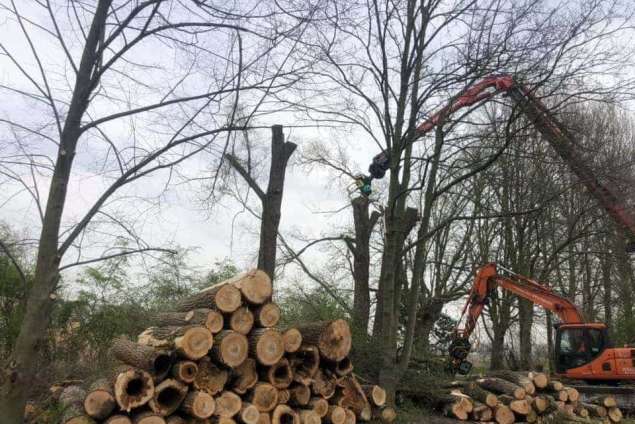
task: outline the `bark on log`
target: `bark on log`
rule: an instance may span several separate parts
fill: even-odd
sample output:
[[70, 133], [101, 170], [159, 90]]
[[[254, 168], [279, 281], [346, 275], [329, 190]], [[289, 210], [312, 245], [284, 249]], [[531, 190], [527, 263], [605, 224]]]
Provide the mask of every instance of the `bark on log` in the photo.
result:
[[213, 397], [208, 393], [200, 391], [190, 391], [181, 404], [181, 410], [193, 417], [200, 419], [206, 419], [212, 416], [216, 408], [216, 403]]
[[346, 414], [344, 408], [336, 405], [329, 405], [327, 414], [323, 417], [325, 422], [325, 423], [338, 424], [344, 424], [346, 418]]
[[336, 403], [340, 406], [350, 409], [357, 415], [361, 415], [364, 409], [369, 406], [369, 404], [364, 392], [354, 376], [347, 376], [340, 381], [340, 385], [342, 388], [339, 394], [336, 394]]
[[327, 400], [323, 398], [319, 397], [315, 397], [311, 398], [308, 405], [322, 418], [328, 413], [328, 409], [329, 405]]
[[294, 383], [289, 389], [290, 393], [290, 398], [289, 403], [295, 406], [305, 406], [308, 404], [311, 397], [311, 391], [309, 387], [298, 383]]
[[171, 370], [171, 375], [178, 380], [186, 384], [191, 384], [195, 379], [197, 375], [198, 371], [198, 367], [196, 363], [192, 361], [186, 360], [182, 360], [175, 363]]
[[507, 370], [499, 370], [494, 372], [488, 373], [488, 376], [501, 378], [505, 380], [509, 381], [525, 389], [526, 393], [529, 395], [533, 395], [536, 391], [536, 387], [531, 379], [525, 375], [523, 375]]
[[244, 362], [232, 370], [232, 387], [235, 392], [241, 394], [245, 394], [247, 390], [255, 386], [258, 381], [258, 377], [256, 363], [255, 359], [251, 358], [247, 358]]
[[175, 379], [167, 379], [156, 385], [153, 397], [149, 402], [149, 406], [153, 412], [164, 417], [170, 415], [175, 412], [183, 401], [189, 388], [184, 384]]
[[[102, 423], [106, 424], [132, 424], [132, 422], [130, 418], [124, 415], [117, 414], [118, 415], [116, 415], [111, 416]], [[168, 424], [179, 424], [177, 423], [169, 423], [168, 421]]]
[[249, 335], [249, 351], [252, 357], [255, 357], [260, 364], [270, 366], [280, 361], [285, 352], [284, 348], [284, 344], [281, 333], [274, 329], [266, 328], [268, 329], [254, 329]]
[[248, 339], [243, 335], [231, 330], [226, 330], [216, 334], [216, 342], [212, 348], [211, 353], [213, 358], [227, 366], [233, 368], [238, 366], [244, 362], [248, 355]]
[[289, 353], [294, 353], [299, 349], [302, 344], [302, 336], [300, 332], [297, 328], [289, 328], [282, 332], [285, 351]]
[[259, 382], [255, 386], [248, 394], [247, 398], [251, 403], [257, 407], [260, 412], [268, 412], [273, 410], [278, 402], [278, 390], [270, 384]]
[[284, 358], [275, 364], [260, 371], [261, 380], [268, 382], [278, 389], [284, 389], [290, 386], [290, 385], [293, 380], [293, 374], [288, 360]]
[[130, 367], [123, 367], [116, 370], [114, 380], [113, 389], [116, 401], [119, 406], [123, 411], [130, 412], [132, 408], [137, 408], [147, 403], [153, 397], [155, 388], [153, 380], [150, 374], [143, 370]]
[[95, 420], [85, 414], [83, 403], [86, 393], [80, 386], [67, 386], [62, 392], [58, 401], [64, 409], [62, 414], [61, 421], [62, 424], [95, 424]]
[[219, 393], [223, 390], [228, 379], [228, 373], [227, 371], [216, 366], [208, 356], [199, 361], [198, 366], [198, 370], [192, 386], [198, 390], [203, 391], [213, 396]]
[[589, 411], [591, 416], [602, 418], [606, 417], [608, 412], [606, 407], [603, 406], [585, 402], [581, 402], [580, 404]]
[[553, 380], [555, 381], [550, 381], [546, 387], [547, 391], [558, 392], [564, 389], [564, 384], [559, 381]]
[[133, 424], [166, 424], [165, 419], [161, 416], [151, 411], [145, 411], [139, 412], [134, 414], [132, 418]]
[[166, 312], [155, 315], [152, 320], [153, 324], [158, 327], [173, 326], [180, 326], [197, 325], [206, 327], [211, 333], [215, 334], [223, 329], [224, 319], [222, 313], [216, 310], [205, 308], [199, 308], [184, 312]]
[[110, 416], [116, 405], [116, 403], [111, 382], [107, 379], [99, 379], [90, 385], [88, 392], [83, 402], [84, 409], [87, 415], [98, 420], [102, 420]]
[[232, 313], [231, 314], [227, 326], [228, 328], [241, 334], [246, 335], [251, 331], [254, 326], [254, 315], [248, 307], [242, 306]]
[[110, 354], [120, 361], [130, 366], [144, 370], [148, 372], [154, 377], [155, 381], [159, 381], [166, 377], [169, 372], [173, 362], [173, 356], [170, 352], [156, 349], [147, 345], [136, 343], [124, 337], [116, 337], [111, 343]]
[[297, 326], [297, 329], [301, 332], [304, 343], [317, 346], [321, 356], [331, 361], [339, 361], [345, 358], [349, 354], [352, 344], [352, 338], [349, 325], [346, 321], [339, 319], [332, 321], [326, 321], [309, 323]]
[[226, 313], [232, 313], [242, 305], [241, 292], [235, 287], [229, 284], [219, 283], [219, 284], [192, 295], [178, 302], [175, 308], [176, 312], [187, 312], [196, 309], [214, 309]]
[[257, 424], [260, 416], [260, 412], [258, 411], [257, 407], [249, 403], [243, 402], [241, 409], [238, 415], [238, 421], [247, 424]]
[[213, 335], [207, 328], [200, 326], [190, 326], [178, 327], [173, 326], [169, 327], [151, 327], [147, 329], [139, 335], [138, 340], [140, 344], [162, 349], [173, 349], [181, 356], [191, 360], [198, 360], [207, 354], [213, 344]]
[[384, 405], [386, 401], [386, 391], [381, 387], [377, 385], [361, 385], [362, 389], [368, 400], [375, 406], [380, 407]]
[[279, 405], [275, 407], [272, 413], [271, 420], [271, 424], [301, 424], [299, 415], [293, 409], [286, 405]]
[[215, 416], [230, 418], [234, 417], [241, 410], [242, 406], [242, 399], [236, 394], [232, 392], [228, 391], [223, 391], [220, 396], [215, 399], [216, 405], [214, 413]]
[[313, 377], [318, 378], [316, 375], [319, 369], [320, 361], [320, 356], [317, 347], [308, 345], [303, 345], [293, 354], [289, 355], [291, 368], [293, 372], [294, 381], [307, 385], [312, 383]]
[[476, 383], [482, 388], [489, 391], [493, 392], [497, 394], [505, 394], [510, 395], [514, 397], [519, 400], [524, 399], [526, 395], [526, 391], [521, 387], [515, 384], [505, 380], [499, 378], [491, 377], [493, 378], [488, 377], [484, 378], [476, 379]]
[[255, 321], [258, 326], [263, 327], [274, 327], [279, 321], [281, 317], [281, 312], [279, 306], [274, 303], [270, 302], [259, 306], [255, 308], [254, 313]]
[[461, 387], [461, 391], [472, 398], [488, 406], [493, 408], [499, 403], [498, 398], [496, 395], [483, 389], [475, 382], [468, 382]]

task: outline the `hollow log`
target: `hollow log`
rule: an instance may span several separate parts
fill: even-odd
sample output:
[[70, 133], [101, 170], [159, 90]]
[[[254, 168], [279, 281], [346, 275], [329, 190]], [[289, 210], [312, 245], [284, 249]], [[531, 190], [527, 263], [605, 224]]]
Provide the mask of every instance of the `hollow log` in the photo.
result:
[[322, 418], [328, 413], [328, 409], [329, 405], [327, 400], [323, 398], [319, 397], [312, 397], [310, 400], [308, 405]]
[[137, 408], [148, 403], [153, 396], [155, 388], [153, 380], [150, 374], [143, 370], [130, 367], [121, 367], [115, 370], [115, 374], [113, 388], [114, 395], [118, 405], [123, 411], [130, 412], [132, 408]]
[[[314, 410], [308, 409], [299, 409], [298, 412], [301, 424], [321, 424], [321, 418]], [[355, 424], [355, 422], [350, 423]], [[353, 416], [354, 418], [354, 413]]]
[[181, 327], [172, 326], [168, 327], [151, 327], [147, 329], [139, 335], [138, 340], [140, 344], [162, 349], [173, 349], [182, 357], [192, 360], [198, 360], [207, 354], [213, 344], [213, 335], [207, 328], [200, 326], [187, 326]]
[[189, 388], [184, 384], [175, 379], [166, 379], [157, 385], [152, 398], [149, 402], [149, 406], [153, 412], [164, 417], [170, 415], [175, 412], [183, 401]]
[[149, 411], [136, 412], [138, 413], [133, 414], [132, 418], [133, 424], [167, 424], [164, 418], [155, 412]]
[[[326, 399], [329, 399], [334, 396], [337, 386], [337, 381], [332, 375], [327, 375], [326, 370], [319, 369], [314, 375], [313, 379], [308, 378], [311, 383], [311, 389], [314, 394], [322, 397]], [[294, 378], [297, 382], [298, 380], [295, 373]]]
[[107, 379], [99, 379], [90, 385], [88, 392], [83, 402], [84, 409], [87, 415], [98, 420], [102, 420], [110, 416], [116, 405], [116, 401], [114, 395], [111, 381]]
[[476, 379], [476, 383], [482, 388], [489, 391], [493, 392], [497, 394], [503, 394], [510, 395], [514, 397], [519, 400], [524, 399], [526, 395], [526, 391], [521, 387], [515, 384], [503, 379], [492, 377], [488, 377], [484, 378]]
[[216, 408], [216, 402], [210, 394], [202, 391], [190, 391], [181, 404], [180, 409], [191, 416], [200, 419], [206, 419], [212, 416]]
[[246, 335], [251, 331], [254, 326], [254, 315], [248, 307], [242, 306], [232, 313], [229, 318], [227, 325], [227, 328], [237, 332], [241, 334]]
[[273, 411], [271, 417], [271, 424], [301, 424], [299, 414], [287, 405], [277, 405]]
[[270, 384], [261, 382], [258, 382], [255, 386], [247, 395], [247, 400], [254, 405], [255, 405], [260, 412], [269, 412], [274, 409], [278, 402], [278, 390]]
[[492, 372], [488, 373], [488, 376], [500, 378], [506, 380], [515, 384], [525, 389], [526, 394], [531, 395], [535, 394], [536, 390], [536, 387], [531, 379], [525, 375], [523, 375], [507, 370], [499, 370]]
[[315, 346], [303, 345], [293, 354], [289, 355], [291, 368], [293, 372], [294, 381], [307, 385], [310, 384], [318, 371], [320, 363], [320, 358], [318, 349]]
[[299, 349], [302, 344], [302, 336], [300, 332], [297, 328], [289, 328], [282, 332], [285, 351], [289, 353], [294, 353]]
[[361, 385], [362, 389], [368, 400], [375, 406], [381, 407], [385, 404], [386, 400], [386, 391], [381, 387], [377, 385]]
[[247, 424], [257, 424], [260, 416], [260, 412], [258, 410], [256, 406], [249, 403], [243, 402], [241, 409], [238, 415], [238, 421]]
[[191, 384], [195, 379], [197, 375], [198, 371], [198, 366], [195, 362], [187, 360], [183, 360], [175, 363], [171, 370], [171, 375], [178, 380], [186, 384]]
[[483, 389], [475, 382], [467, 382], [461, 387], [461, 391], [472, 398], [488, 406], [493, 408], [499, 403], [498, 398], [496, 395]]
[[294, 383], [289, 389], [290, 395], [289, 403], [295, 406], [305, 406], [308, 404], [311, 397], [311, 391], [309, 387], [298, 383]]
[[224, 319], [222, 314], [220, 311], [207, 308], [200, 308], [182, 312], [167, 312], [159, 313], [152, 318], [152, 323], [156, 326], [160, 327], [173, 326], [181, 326], [196, 325], [206, 327], [212, 334], [216, 334], [223, 329]]
[[231, 368], [237, 367], [244, 362], [248, 355], [248, 341], [245, 336], [237, 332], [230, 330], [225, 330], [215, 335], [216, 342], [212, 348], [211, 353], [212, 357], [221, 363]]
[[224, 388], [227, 382], [229, 373], [227, 371], [216, 366], [209, 357], [204, 357], [198, 363], [198, 371], [192, 384], [198, 390], [203, 391], [213, 396], [221, 392]]
[[281, 333], [274, 329], [267, 328], [265, 329], [254, 329], [249, 335], [249, 352], [260, 364], [268, 366], [272, 365], [280, 361], [285, 352], [284, 349], [284, 344]]
[[345, 408], [351, 409], [356, 415], [360, 415], [362, 412], [369, 404], [364, 392], [355, 377], [351, 375], [341, 379], [340, 384], [342, 388], [340, 392], [336, 394], [335, 398], [336, 400], [336, 404]]
[[243, 363], [233, 369], [232, 374], [232, 388], [236, 393], [245, 394], [247, 390], [255, 386], [258, 381], [256, 362], [253, 358], [247, 358]]
[[269, 302], [254, 308], [254, 315], [256, 324], [261, 327], [267, 327], [267, 328], [276, 326], [279, 321], [281, 317], [281, 312], [280, 308], [276, 303]]
[[231, 418], [235, 416], [241, 410], [242, 406], [242, 399], [236, 394], [232, 392], [228, 391], [224, 391], [215, 399], [216, 405], [214, 415], [222, 417]]
[[260, 371], [261, 380], [268, 382], [278, 389], [284, 389], [288, 387], [293, 380], [293, 374], [288, 360], [284, 358], [275, 364]]
[[349, 357], [348, 356], [343, 359], [342, 360], [337, 362], [333, 368], [333, 370], [335, 374], [341, 377], [347, 376], [348, 375], [352, 373], [353, 369], [354, 369], [353, 364]]
[[331, 361], [339, 361], [345, 358], [349, 354], [352, 344], [352, 338], [350, 328], [347, 322], [341, 319], [336, 320], [308, 323], [296, 326], [301, 333], [304, 343], [317, 346], [321, 356]]
[[146, 371], [152, 375], [155, 381], [159, 381], [166, 377], [169, 372], [173, 362], [173, 355], [169, 352], [165, 350], [158, 350], [150, 346], [143, 344], [136, 343], [124, 337], [117, 337], [112, 340], [110, 350], [110, 354], [123, 363]]
[[[118, 414], [117, 415], [113, 415], [108, 418], [104, 421], [103, 420], [103, 424], [132, 424], [132, 423], [131, 419], [127, 416]], [[168, 421], [168, 424], [179, 424], [177, 423], [169, 423]]]
[[220, 283], [219, 285], [216, 285], [194, 294], [178, 302], [175, 308], [176, 312], [187, 312], [196, 309], [213, 309], [218, 310], [224, 313], [232, 313], [242, 305], [241, 292], [234, 285]]

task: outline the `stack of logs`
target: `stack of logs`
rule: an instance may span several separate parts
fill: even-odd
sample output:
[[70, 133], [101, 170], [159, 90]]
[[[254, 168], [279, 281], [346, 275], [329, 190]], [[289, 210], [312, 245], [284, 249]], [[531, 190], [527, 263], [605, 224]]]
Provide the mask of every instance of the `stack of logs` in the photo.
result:
[[275, 328], [281, 316], [279, 307], [271, 301], [272, 283], [263, 271], [252, 271], [218, 284], [185, 299], [175, 306], [175, 311], [156, 315], [151, 327], [138, 336], [137, 342], [120, 337], [113, 342], [111, 353], [121, 364], [104, 378], [95, 381], [87, 387], [70, 386], [60, 395], [60, 402], [64, 408], [62, 424], [182, 424], [186, 423], [261, 424], [355, 424], [357, 420], [366, 421], [377, 418], [385, 422], [393, 422], [396, 415], [394, 409], [385, 406], [386, 392], [378, 386], [361, 386], [352, 372], [353, 366], [348, 357], [352, 341], [348, 324], [342, 320], [301, 324], [283, 330]]
[[508, 424], [521, 422], [534, 423], [616, 423], [622, 421], [622, 411], [617, 407], [615, 398], [609, 396], [592, 398], [591, 402], [581, 402], [579, 393], [575, 388], [566, 386], [559, 381], [553, 380], [543, 373], [519, 373], [508, 371], [499, 371], [472, 380], [451, 382], [445, 389], [416, 394], [414, 396], [443, 412], [445, 416], [452, 419], [438, 419], [439, 423], [448, 423], [460, 421], [495, 422], [501, 424]]

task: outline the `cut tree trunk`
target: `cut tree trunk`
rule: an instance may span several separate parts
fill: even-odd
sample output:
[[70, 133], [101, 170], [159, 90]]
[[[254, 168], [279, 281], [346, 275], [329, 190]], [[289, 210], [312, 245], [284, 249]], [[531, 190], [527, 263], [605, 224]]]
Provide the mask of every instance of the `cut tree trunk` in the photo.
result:
[[336, 390], [337, 384], [337, 380], [331, 376], [326, 375], [324, 370], [319, 369], [315, 374], [311, 382], [311, 389], [314, 394], [322, 397], [326, 399], [329, 399], [334, 396]]
[[205, 357], [198, 362], [198, 371], [193, 382], [193, 386], [198, 390], [203, 391], [213, 396], [221, 392], [224, 388], [229, 376], [229, 372], [215, 365], [209, 357]]
[[87, 393], [80, 386], [68, 386], [62, 392], [58, 401], [64, 409], [61, 419], [61, 424], [95, 424], [95, 420], [85, 414], [83, 406], [83, 401]]
[[249, 351], [253, 357], [255, 357], [260, 364], [270, 366], [275, 364], [280, 361], [285, 352], [283, 338], [278, 330], [266, 328], [268, 329], [254, 329], [249, 335]]
[[126, 412], [130, 412], [132, 408], [137, 408], [149, 402], [153, 396], [155, 388], [153, 380], [150, 374], [143, 370], [129, 367], [124, 367], [116, 370], [114, 380], [113, 389], [116, 401], [120, 408]]
[[168, 416], [175, 412], [187, 394], [188, 388], [186, 385], [174, 379], [166, 379], [156, 386], [153, 398], [149, 402], [149, 406], [152, 410], [152, 411], [161, 416]]
[[284, 346], [286, 352], [291, 353], [295, 352], [299, 349], [302, 344], [302, 336], [300, 332], [297, 328], [289, 328], [283, 332], [283, 336]]
[[257, 307], [254, 311], [255, 321], [260, 327], [274, 327], [279, 321], [281, 316], [281, 312], [279, 307], [276, 303], [269, 302]]
[[523, 375], [507, 370], [500, 370], [488, 373], [488, 376], [501, 378], [505, 380], [509, 381], [525, 389], [525, 392], [529, 395], [533, 395], [536, 391], [536, 387], [531, 379], [525, 375]]
[[254, 315], [248, 307], [244, 306], [239, 308], [230, 315], [229, 321], [227, 327], [232, 330], [244, 335], [246, 335], [250, 332], [254, 325]]
[[540, 372], [529, 372], [528, 374], [528, 378], [530, 378], [534, 384], [536, 388], [540, 389], [544, 389], [548, 387], [549, 383], [550, 380], [548, 375], [544, 373]]
[[247, 358], [243, 363], [233, 369], [232, 374], [232, 388], [236, 393], [245, 394], [247, 390], [255, 386], [258, 381], [256, 362], [253, 358]]
[[191, 416], [200, 419], [206, 419], [212, 416], [216, 408], [216, 403], [214, 399], [210, 394], [200, 391], [190, 391], [181, 404], [180, 409]]
[[230, 391], [224, 391], [215, 399], [216, 407], [214, 413], [215, 416], [230, 418], [234, 417], [241, 410], [242, 406], [242, 399], [236, 394]]
[[328, 413], [328, 409], [329, 405], [327, 400], [323, 398], [317, 397], [312, 397], [309, 402], [309, 406], [322, 418]]
[[171, 369], [171, 375], [180, 381], [186, 384], [191, 384], [195, 379], [197, 375], [198, 371], [198, 367], [196, 363], [192, 361], [186, 360], [176, 362]]
[[319, 370], [320, 358], [319, 352], [316, 346], [303, 345], [292, 355], [290, 355], [290, 363], [293, 373], [294, 380], [305, 385], [311, 384], [313, 378]]
[[249, 346], [246, 336], [231, 330], [225, 330], [216, 335], [216, 342], [211, 351], [213, 358], [225, 365], [232, 368], [239, 366], [244, 362], [248, 355], [248, 350]]
[[205, 309], [215, 309], [225, 313], [229, 313], [233, 312], [240, 307], [242, 303], [240, 290], [232, 285], [221, 283], [192, 295], [178, 302], [175, 308], [176, 312], [187, 312], [196, 309], [204, 308]]
[[395, 421], [397, 416], [396, 412], [393, 407], [386, 406], [381, 408], [373, 410], [373, 416], [375, 417], [383, 423], [389, 424]]
[[380, 407], [384, 405], [386, 401], [386, 391], [379, 386], [375, 385], [363, 385], [362, 388], [368, 400], [374, 405]]
[[354, 376], [347, 376], [342, 379], [339, 384], [342, 388], [338, 395], [337, 393], [335, 397], [337, 405], [353, 410], [357, 416], [361, 415], [365, 408], [369, 408], [369, 404], [364, 392]]
[[173, 355], [166, 351], [157, 350], [153, 347], [142, 344], [136, 343], [124, 337], [116, 337], [112, 342], [110, 349], [110, 354], [120, 361], [131, 366], [147, 371], [158, 381], [162, 380], [169, 372], [173, 362]]
[[490, 407], [494, 407], [499, 404], [498, 398], [496, 395], [481, 388], [476, 382], [470, 382], [465, 384], [461, 387], [461, 391], [472, 398]]
[[527, 415], [531, 408], [531, 404], [525, 399], [516, 399], [509, 395], [499, 395], [499, 400], [509, 407], [515, 414], [520, 415]]
[[[321, 424], [321, 418], [314, 410], [306, 409], [300, 409], [298, 412], [300, 419], [301, 424]], [[354, 422], [350, 424], [355, 424], [355, 422]]]
[[90, 385], [88, 393], [84, 399], [83, 404], [86, 414], [95, 419], [102, 420], [108, 417], [113, 411], [117, 403], [116, 402], [114, 395], [111, 381], [107, 379], [99, 379]]
[[346, 414], [344, 408], [336, 405], [329, 405], [327, 414], [323, 418], [326, 423], [337, 424], [344, 424], [346, 418]]
[[515, 384], [505, 380], [499, 378], [489, 377], [484, 378], [476, 379], [476, 383], [482, 388], [489, 391], [493, 392], [497, 394], [504, 394], [512, 396], [519, 400], [526, 398], [526, 391], [521, 387]]
[[260, 416], [260, 412], [258, 411], [257, 407], [249, 403], [243, 402], [241, 409], [238, 415], [238, 420], [245, 424], [257, 424]]
[[308, 323], [297, 326], [302, 335], [303, 342], [307, 344], [317, 346], [321, 356], [331, 361], [339, 361], [345, 358], [349, 354], [352, 344], [352, 338], [349, 325], [346, 321], [339, 319], [332, 321], [327, 321]]
[[132, 418], [133, 424], [166, 424], [165, 419], [161, 416], [151, 411], [144, 411], [142, 412], [138, 412], [134, 414]]
[[[217, 291], [225, 287], [231, 287], [237, 289], [242, 296], [248, 303], [256, 305], [262, 304], [268, 301], [272, 295], [272, 286], [271, 279], [263, 270], [252, 270], [245, 273], [241, 274], [219, 283], [201, 292], [201, 293]], [[229, 311], [223, 309], [223, 312], [233, 312], [233, 310]], [[235, 309], [241, 305], [237, 305]]]
[[308, 404], [311, 397], [311, 391], [309, 387], [298, 383], [294, 383], [289, 389], [291, 395], [289, 403], [295, 406], [305, 406]]
[[288, 360], [284, 358], [277, 363], [261, 371], [261, 379], [271, 384], [278, 389], [284, 389], [290, 386], [290, 385], [293, 380], [293, 374]]
[[223, 329], [224, 319], [222, 313], [216, 310], [205, 308], [200, 308], [184, 312], [166, 312], [157, 314], [153, 319], [154, 325], [159, 327], [172, 326], [179, 326], [198, 325], [206, 327], [211, 333], [215, 334]]
[[580, 395], [577, 389], [570, 387], [566, 387], [565, 390], [567, 394], [568, 400], [572, 402], [576, 402], [580, 399]]
[[138, 340], [140, 344], [151, 346], [156, 348], [173, 349], [181, 356], [191, 360], [197, 360], [205, 356], [212, 347], [213, 343], [213, 335], [207, 328], [200, 326], [190, 326], [178, 327], [172, 326], [170, 327], [150, 327], [138, 336]]
[[275, 407], [272, 413], [271, 420], [272, 424], [301, 424], [299, 415], [293, 409], [286, 405], [279, 405]]
[[617, 423], [622, 421], [623, 415], [620, 409], [616, 407], [612, 407], [608, 409], [608, 413], [607, 415], [612, 422]]
[[270, 384], [258, 382], [248, 395], [247, 399], [254, 405], [257, 407], [260, 412], [269, 412], [274, 409], [278, 402], [278, 390]]
[[500, 404], [494, 408], [494, 418], [497, 424], [511, 424], [515, 422], [515, 416], [512, 410], [508, 406]]

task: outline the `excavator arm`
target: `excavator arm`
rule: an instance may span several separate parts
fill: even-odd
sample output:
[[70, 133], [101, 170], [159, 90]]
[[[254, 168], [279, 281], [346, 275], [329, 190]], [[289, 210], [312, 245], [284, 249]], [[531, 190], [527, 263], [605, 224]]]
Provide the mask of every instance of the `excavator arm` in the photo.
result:
[[[574, 138], [552, 115], [544, 104], [538, 99], [524, 86], [518, 83], [509, 75], [492, 75], [469, 88], [448, 105], [435, 113], [427, 120], [416, 128], [417, 138], [422, 136], [431, 130], [443, 119], [460, 109], [490, 99], [500, 93], [506, 93], [531, 121], [592, 195], [597, 199], [600, 204], [625, 232], [629, 240], [626, 251], [635, 252], [635, 217], [631, 210], [627, 208], [624, 200], [609, 187], [603, 184], [597, 177], [578, 152]], [[390, 158], [387, 152], [383, 152], [374, 157], [369, 169], [369, 175], [358, 176], [357, 185], [362, 193], [366, 195], [370, 195], [372, 180], [382, 178], [390, 167]]]

